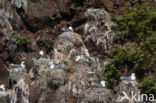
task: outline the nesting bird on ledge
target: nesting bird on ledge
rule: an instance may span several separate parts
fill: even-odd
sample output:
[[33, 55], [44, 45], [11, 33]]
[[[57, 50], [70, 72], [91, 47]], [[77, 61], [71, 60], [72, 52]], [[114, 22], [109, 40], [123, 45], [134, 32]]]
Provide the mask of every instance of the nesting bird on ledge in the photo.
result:
[[55, 63], [52, 61], [48, 64], [50, 65], [50, 69], [61, 69], [65, 67], [65, 65], [63, 64], [58, 63], [60, 62]]
[[99, 83], [92, 82], [91, 85], [97, 87], [106, 87], [106, 81], [103, 80]]
[[79, 55], [78, 57], [77, 55], [75, 61], [78, 62], [82, 63], [85, 62], [89, 62], [87, 58], [86, 59], [83, 55]]
[[37, 57], [36, 55], [37, 59], [45, 57], [44, 56], [44, 51], [41, 50], [37, 55]]
[[0, 91], [5, 91], [5, 86], [6, 85], [2, 84], [0, 86]]
[[44, 51], [40, 51], [39, 54], [40, 57], [43, 57], [44, 55]]
[[136, 80], [135, 73], [132, 73], [130, 77], [122, 77], [119, 79], [124, 80]]
[[64, 27], [60, 29], [64, 32], [73, 32], [73, 30], [72, 26], [67, 27], [69, 28], [64, 28]]
[[23, 61], [22, 60], [21, 64], [11, 64], [12, 68], [25, 68], [25, 62]]

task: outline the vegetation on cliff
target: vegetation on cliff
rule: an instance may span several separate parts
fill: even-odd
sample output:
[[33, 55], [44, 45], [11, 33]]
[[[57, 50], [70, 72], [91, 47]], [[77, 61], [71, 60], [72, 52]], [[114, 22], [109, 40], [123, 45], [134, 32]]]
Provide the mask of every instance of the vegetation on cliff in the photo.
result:
[[[155, 78], [153, 73], [155, 73], [156, 71], [156, 22], [156, 8], [150, 4], [145, 3], [141, 4], [137, 2], [135, 2], [133, 8], [131, 8], [127, 9], [126, 14], [121, 17], [114, 17], [113, 19], [116, 23], [118, 27], [119, 32], [118, 30], [117, 39], [117, 43], [115, 46], [116, 48], [112, 50], [112, 59], [111, 64], [114, 69], [118, 69], [114, 71], [117, 71], [125, 72], [125, 69], [129, 71], [134, 71], [137, 75], [137, 76], [140, 80], [144, 79], [140, 86], [142, 89], [142, 91], [149, 94], [150, 93], [156, 94], [156, 81], [153, 79], [150, 79], [144, 78], [149, 76], [149, 72]], [[116, 72], [111, 78], [117, 79], [116, 76], [119, 72]]]
[[24, 36], [17, 35], [19, 34], [15, 31], [11, 31], [13, 32], [9, 32], [9, 40], [11, 41], [16, 40], [17, 41], [19, 46], [22, 47], [22, 46], [26, 46], [30, 43], [30, 39], [28, 37]]

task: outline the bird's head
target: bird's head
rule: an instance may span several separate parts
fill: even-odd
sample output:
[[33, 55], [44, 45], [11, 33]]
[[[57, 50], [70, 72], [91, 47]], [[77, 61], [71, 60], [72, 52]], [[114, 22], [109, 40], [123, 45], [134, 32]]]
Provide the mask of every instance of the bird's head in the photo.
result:
[[21, 66], [25, 68], [25, 62], [23, 60], [21, 63]]
[[1, 87], [5, 88], [5, 85], [3, 84], [2, 83]]
[[104, 87], [106, 82], [106, 81], [103, 80], [99, 83], [102, 84]]
[[131, 76], [135, 76], [135, 73], [132, 73]]
[[23, 65], [25, 65], [25, 62], [23, 61], [20, 63]]
[[69, 30], [73, 31], [73, 29], [71, 25], [68, 29], [71, 29]]
[[88, 28], [90, 25], [88, 22], [87, 24], [84, 25]]
[[40, 51], [39, 54], [43, 56], [44, 55], [44, 51]]
[[82, 57], [80, 56], [76, 56], [76, 60], [80, 59]]

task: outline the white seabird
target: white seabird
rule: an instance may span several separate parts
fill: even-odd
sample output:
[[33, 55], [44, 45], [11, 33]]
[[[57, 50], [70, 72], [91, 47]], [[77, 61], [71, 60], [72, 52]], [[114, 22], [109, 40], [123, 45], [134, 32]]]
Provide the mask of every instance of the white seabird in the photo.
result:
[[43, 57], [44, 55], [44, 51], [40, 51], [39, 53], [39, 57]]
[[89, 23], [86, 23], [83, 30], [84, 34], [87, 34], [88, 30], [90, 26]]
[[102, 87], [105, 87], [106, 85], [106, 81], [102, 80], [100, 83]]
[[0, 84], [0, 89], [1, 91], [5, 91], [5, 85], [3, 83], [1, 86]]
[[67, 28], [72, 32], [73, 32], [73, 29], [71, 25], [70, 27]]
[[103, 80], [99, 83], [92, 82], [91, 85], [97, 87], [106, 87], [106, 81]]
[[61, 28], [62, 31], [67, 32], [73, 32], [73, 30], [72, 26], [67, 27], [69, 28], [63, 28], [65, 27]]
[[21, 64], [11, 64], [12, 68], [25, 68], [25, 62], [23, 61], [22, 60]]
[[50, 65], [50, 69], [61, 69], [65, 67], [65, 65], [63, 64], [54, 64], [54, 62], [52, 61], [48, 64]]
[[91, 71], [89, 71], [88, 74], [95, 74], [97, 72]]
[[80, 56], [76, 56], [76, 60], [74, 61], [82, 63], [85, 62], [89, 62], [88, 59], [84, 58], [84, 56], [82, 55]]
[[135, 73], [132, 73], [130, 77], [122, 77], [119, 79], [124, 80], [136, 80]]

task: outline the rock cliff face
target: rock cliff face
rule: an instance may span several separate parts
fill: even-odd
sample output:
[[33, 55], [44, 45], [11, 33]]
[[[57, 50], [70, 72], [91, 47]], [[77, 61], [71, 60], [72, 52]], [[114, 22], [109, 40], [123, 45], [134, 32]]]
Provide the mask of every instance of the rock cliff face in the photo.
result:
[[[88, 36], [85, 37], [85, 41], [88, 45], [90, 43], [88, 42], [92, 42], [96, 45], [94, 46], [100, 49], [104, 49], [102, 51], [105, 53], [110, 53], [110, 49], [112, 48], [113, 38], [115, 34], [114, 33], [111, 28], [114, 24], [115, 25], [110, 19], [109, 13], [102, 9], [88, 9], [85, 13], [86, 17], [88, 20], [87, 24], [85, 24], [84, 30], [84, 34]], [[87, 26], [88, 24], [88, 28]]]
[[[92, 67], [95, 65], [100, 65], [100, 63], [95, 61], [83, 62], [80, 63], [75, 61], [75, 57], [78, 55], [85, 55], [85, 53], [83, 53], [82, 49], [86, 49], [87, 50], [82, 39], [80, 35], [72, 32], [65, 32], [61, 34], [60, 35], [56, 43], [54, 51], [54, 56], [53, 60], [48, 58], [43, 57], [37, 58], [39, 57], [33, 57], [32, 60], [32, 67], [29, 72], [27, 72], [25, 67], [17, 68], [11, 68], [9, 71], [10, 86], [11, 88], [9, 90], [3, 91], [1, 95], [2, 103], [8, 103], [9, 100], [12, 103], [36, 103], [34, 102], [43, 103], [66, 103], [73, 102], [84, 103], [97, 102], [95, 103], [103, 102], [107, 102], [105, 103], [112, 102], [110, 103], [115, 102], [115, 98], [119, 98], [122, 91], [133, 90], [135, 90], [136, 86], [131, 86], [131, 87], [128, 85], [135, 85], [135, 81], [134, 83], [130, 82], [125, 83], [121, 83], [117, 89], [117, 94], [114, 94], [112, 90], [108, 89], [106, 88], [108, 87], [96, 87], [92, 85], [93, 81], [98, 83], [101, 79], [96, 73], [96, 72], [92, 74], [89, 73], [92, 72]], [[65, 65], [65, 67], [60, 69], [54, 69], [50, 68], [50, 63], [51, 61], [55, 61], [66, 64]], [[92, 59], [97, 60], [93, 56]], [[86, 56], [86, 58], [91, 58], [91, 57]], [[8, 100], [2, 100], [6, 98]], [[64, 40], [64, 42], [61, 41]], [[100, 68], [95, 68], [98, 69]]]
[[[122, 14], [122, 10], [117, 10], [118, 8], [122, 8], [124, 3], [131, 5], [130, 0], [117, 1], [115, 0], [84, 0], [44, 0], [0, 0], [0, 83], [6, 85], [6, 91], [0, 91], [0, 103], [117, 103], [115, 102], [124, 103], [130, 103], [133, 101], [121, 101], [123, 90], [127, 93], [134, 91], [139, 92], [138, 86], [136, 81], [123, 81], [113, 90], [107, 88], [107, 81], [105, 87], [101, 87], [100, 81], [107, 79], [103, 76], [99, 76], [98, 72], [105, 69], [106, 62], [109, 62], [110, 51], [113, 47], [114, 32], [112, 28], [116, 24], [111, 21], [110, 14], [113, 8], [118, 14]], [[21, 61], [25, 61], [26, 65], [25, 67], [15, 68], [11, 67], [11, 63], [21, 63]], [[68, 28], [69, 26], [73, 27], [74, 32], [66, 32], [60, 30], [64, 27]], [[40, 50], [44, 50], [44, 56], [40, 58], [38, 54]], [[61, 66], [63, 67], [55, 69], [55, 66]], [[99, 87], [94, 85], [94, 83], [99, 84]]]

